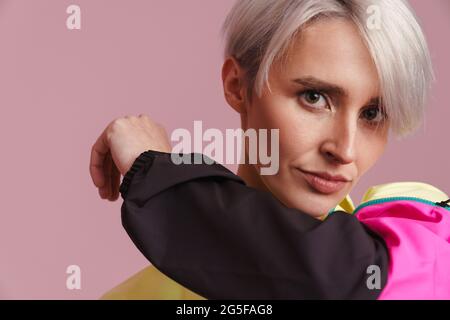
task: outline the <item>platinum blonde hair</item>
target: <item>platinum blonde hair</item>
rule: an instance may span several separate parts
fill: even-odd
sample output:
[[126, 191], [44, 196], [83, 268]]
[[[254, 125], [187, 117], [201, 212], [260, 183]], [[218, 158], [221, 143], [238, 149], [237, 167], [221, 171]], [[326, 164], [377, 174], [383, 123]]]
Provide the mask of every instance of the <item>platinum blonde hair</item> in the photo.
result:
[[[323, 18], [339, 17], [348, 19], [356, 25], [371, 55], [378, 72], [381, 91], [381, 103], [389, 119], [392, 131], [399, 137], [405, 136], [414, 131], [421, 125], [431, 83], [434, 78], [430, 56], [425, 37], [414, 13], [406, 0], [237, 0], [221, 28], [225, 41], [224, 57], [234, 56], [244, 69], [248, 86], [247, 96], [251, 101], [254, 90], [260, 98], [265, 84], [270, 91], [269, 74], [272, 64], [285, 57], [297, 34], [310, 23]], [[370, 28], [368, 24], [369, 12], [374, 6], [380, 15], [379, 28]]]

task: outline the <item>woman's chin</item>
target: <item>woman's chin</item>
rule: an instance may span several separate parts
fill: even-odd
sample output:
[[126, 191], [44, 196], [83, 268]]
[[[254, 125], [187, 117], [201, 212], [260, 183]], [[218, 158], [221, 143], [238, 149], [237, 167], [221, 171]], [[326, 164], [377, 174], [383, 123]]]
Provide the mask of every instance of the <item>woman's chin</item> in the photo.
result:
[[313, 190], [302, 181], [290, 181], [272, 180], [268, 179], [264, 182], [269, 191], [285, 205], [288, 207], [296, 209], [315, 218], [320, 219], [327, 215], [331, 209], [333, 209], [337, 206], [344, 196], [337, 194], [322, 194]]
[[334, 209], [345, 196], [338, 194], [329, 195], [319, 194], [315, 192], [311, 192], [310, 190], [301, 190], [294, 195], [290, 195], [293, 204], [295, 208], [313, 217], [318, 218], [322, 218], [328, 215], [330, 210]]
[[288, 207], [296, 209], [314, 218], [321, 219], [328, 214], [331, 209], [335, 208], [336, 204], [334, 199], [324, 199], [324, 197], [318, 197], [315, 195], [311, 196], [311, 195], [298, 196], [298, 192], [296, 196], [288, 195], [280, 196], [285, 199], [283, 202]]
[[309, 205], [305, 207], [306, 206], [302, 206], [298, 208], [297, 209], [309, 215], [314, 218], [319, 219], [321, 219], [325, 217], [328, 213], [332, 207], [331, 205], [330, 208], [329, 208], [323, 205], [323, 203], [319, 205], [315, 206], [310, 206], [311, 204], [310, 202]]

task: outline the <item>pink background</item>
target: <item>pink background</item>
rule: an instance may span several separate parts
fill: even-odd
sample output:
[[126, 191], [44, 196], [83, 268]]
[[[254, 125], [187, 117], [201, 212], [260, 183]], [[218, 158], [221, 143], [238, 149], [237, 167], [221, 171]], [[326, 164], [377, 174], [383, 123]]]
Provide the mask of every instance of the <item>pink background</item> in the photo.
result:
[[[121, 226], [120, 215], [121, 200], [111, 203], [100, 199], [89, 175], [88, 168], [91, 146], [107, 124], [117, 117], [145, 113], [167, 126], [169, 134], [175, 128], [193, 129], [193, 120], [202, 120], [205, 128], [235, 128], [240, 126], [238, 115], [224, 101], [220, 76], [222, 44], [219, 35], [220, 26], [233, 1], [229, 0], [150, 1], [100, 0], [42, 0], [38, 1], [0, 0], [0, 103], [2, 114], [0, 124], [2, 182], [0, 186], [2, 200], [0, 234], [0, 299], [94, 299], [148, 264], [132, 243]], [[449, 166], [450, 72], [450, 4], [448, 0], [413, 0], [413, 4], [422, 22], [429, 41], [437, 79], [424, 128], [412, 137], [400, 143], [393, 141], [378, 164], [361, 182], [352, 195], [357, 204], [368, 186], [395, 181], [420, 181], [431, 183], [450, 194]], [[65, 27], [67, 6], [74, 3], [81, 7], [82, 29], [71, 31]], [[81, 266], [81, 290], [66, 290], [66, 267], [72, 264]]]

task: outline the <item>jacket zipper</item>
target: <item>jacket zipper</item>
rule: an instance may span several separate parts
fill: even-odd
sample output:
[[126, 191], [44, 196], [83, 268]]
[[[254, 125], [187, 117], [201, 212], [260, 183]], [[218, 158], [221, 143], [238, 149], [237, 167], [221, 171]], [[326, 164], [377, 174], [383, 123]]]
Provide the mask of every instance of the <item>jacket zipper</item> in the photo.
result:
[[436, 204], [445, 208], [448, 207], [450, 207], [450, 199], [449, 199], [445, 201], [437, 202]]
[[450, 199], [446, 200], [447, 201], [436, 202], [416, 197], [397, 196], [399, 197], [390, 197], [371, 200], [359, 205], [353, 212], [353, 215], [357, 213], [361, 209], [370, 205], [379, 204], [387, 202], [406, 200], [409, 201], [414, 201], [424, 203], [433, 206], [439, 206], [444, 208], [450, 211]]

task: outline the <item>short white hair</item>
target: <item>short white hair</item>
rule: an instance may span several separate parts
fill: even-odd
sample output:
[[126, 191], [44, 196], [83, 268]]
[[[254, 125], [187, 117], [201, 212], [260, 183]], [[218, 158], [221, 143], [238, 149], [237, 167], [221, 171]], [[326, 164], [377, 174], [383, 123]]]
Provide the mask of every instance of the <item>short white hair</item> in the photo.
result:
[[[334, 17], [347, 18], [357, 26], [377, 68], [381, 91], [381, 102], [391, 124], [391, 128], [400, 138], [414, 131], [421, 125], [431, 83], [434, 78], [430, 56], [426, 40], [416, 16], [406, 0], [237, 0], [221, 28], [225, 40], [224, 59], [232, 55], [246, 71], [246, 79], [248, 83], [247, 95], [251, 100], [253, 89], [260, 98], [264, 84], [270, 89], [269, 80], [269, 72], [273, 63], [286, 55], [295, 37], [307, 24], [319, 18]], [[369, 28], [367, 21], [369, 14], [369, 6], [375, 6], [380, 14], [380, 28], [375, 29]]]

